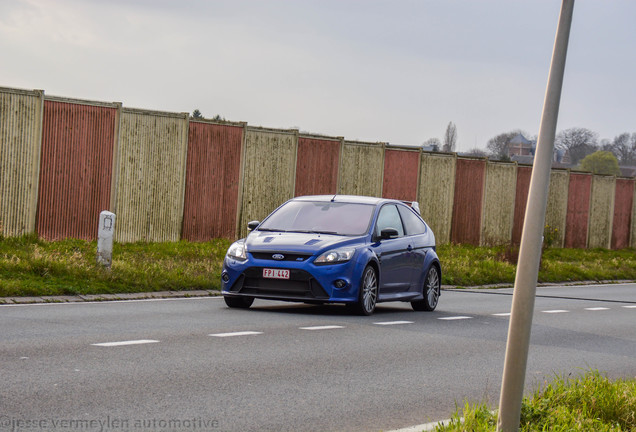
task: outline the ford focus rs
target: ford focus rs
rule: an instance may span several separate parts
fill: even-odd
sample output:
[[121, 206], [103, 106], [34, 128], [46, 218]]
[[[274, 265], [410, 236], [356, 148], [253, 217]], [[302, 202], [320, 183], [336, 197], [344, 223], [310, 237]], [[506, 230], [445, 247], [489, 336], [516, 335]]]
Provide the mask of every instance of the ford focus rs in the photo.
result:
[[431, 311], [436, 308], [440, 294], [441, 266], [436, 251], [434, 234], [420, 216], [417, 203], [408, 204], [397, 200], [355, 196], [335, 195], [298, 197], [285, 202], [261, 222], [253, 221], [248, 224], [249, 234], [231, 245], [224, 260], [222, 274], [222, 291], [226, 304], [232, 308], [250, 308], [255, 298], [312, 303], [344, 303], [360, 314], [369, 315], [373, 313], [378, 302], [397, 301], [410, 302], [415, 311]]

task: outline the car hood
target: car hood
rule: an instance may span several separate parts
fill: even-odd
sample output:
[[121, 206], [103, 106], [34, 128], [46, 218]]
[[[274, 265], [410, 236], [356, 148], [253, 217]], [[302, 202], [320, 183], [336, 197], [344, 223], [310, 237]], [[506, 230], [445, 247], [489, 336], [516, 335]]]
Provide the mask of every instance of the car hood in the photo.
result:
[[362, 242], [365, 237], [353, 237], [325, 234], [305, 233], [283, 232], [274, 232], [254, 231], [245, 239], [247, 250], [251, 252], [264, 251], [278, 251], [297, 252], [311, 254], [328, 249]]

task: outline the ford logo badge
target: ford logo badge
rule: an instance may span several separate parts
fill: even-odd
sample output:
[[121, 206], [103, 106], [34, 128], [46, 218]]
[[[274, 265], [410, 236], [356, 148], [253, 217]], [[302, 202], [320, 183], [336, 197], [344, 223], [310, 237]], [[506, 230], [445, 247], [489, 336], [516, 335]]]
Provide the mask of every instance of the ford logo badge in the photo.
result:
[[273, 259], [278, 260], [283, 260], [285, 258], [284, 255], [280, 254], [273, 254], [272, 257]]

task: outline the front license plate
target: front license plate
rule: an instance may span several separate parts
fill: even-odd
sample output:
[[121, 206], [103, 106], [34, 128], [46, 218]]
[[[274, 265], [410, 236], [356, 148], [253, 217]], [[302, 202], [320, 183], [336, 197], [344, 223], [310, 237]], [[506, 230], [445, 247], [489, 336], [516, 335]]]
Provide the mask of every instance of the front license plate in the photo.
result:
[[264, 268], [263, 271], [263, 278], [282, 279], [289, 279], [290, 277], [290, 271], [287, 269], [272, 269]]

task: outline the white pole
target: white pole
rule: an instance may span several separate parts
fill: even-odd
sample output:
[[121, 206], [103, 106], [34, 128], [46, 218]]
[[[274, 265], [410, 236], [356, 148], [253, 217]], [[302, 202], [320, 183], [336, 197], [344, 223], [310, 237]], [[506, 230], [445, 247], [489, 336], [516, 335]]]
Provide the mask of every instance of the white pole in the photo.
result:
[[497, 430], [503, 432], [518, 432], [528, 355], [536, 289], [542, 245], [543, 232], [549, 187], [551, 165], [568, 43], [574, 4], [574, 0], [563, 0], [555, 41], [544, 104], [524, 223], [515, 282], [501, 390]]

